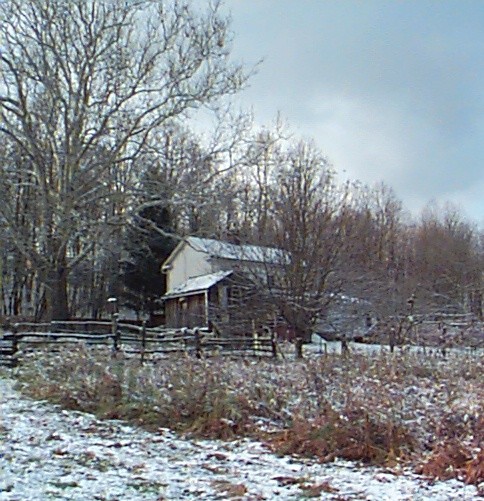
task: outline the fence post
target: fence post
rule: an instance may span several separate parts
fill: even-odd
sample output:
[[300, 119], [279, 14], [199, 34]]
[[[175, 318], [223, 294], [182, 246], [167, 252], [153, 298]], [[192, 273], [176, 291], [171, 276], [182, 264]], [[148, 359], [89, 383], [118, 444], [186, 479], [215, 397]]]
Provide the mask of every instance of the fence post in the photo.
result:
[[273, 331], [271, 331], [270, 339], [271, 343], [272, 354], [273, 358], [277, 358], [277, 352], [276, 333]]
[[18, 364], [18, 359], [17, 355], [18, 349], [18, 328], [17, 324], [13, 324], [12, 329], [12, 348], [11, 361], [12, 367], [16, 367]]
[[202, 354], [201, 339], [200, 333], [198, 328], [194, 328], [195, 348], [195, 354], [197, 359], [201, 359]]
[[396, 332], [394, 327], [391, 327], [389, 333], [389, 339], [390, 353], [394, 353], [394, 350], [396, 342]]
[[111, 326], [113, 341], [113, 352], [115, 353], [119, 351], [120, 339], [120, 332], [118, 328], [118, 313], [113, 313], [112, 316], [112, 322]]
[[253, 333], [252, 348], [254, 356], [257, 356], [260, 351], [260, 344], [258, 332], [254, 329], [256, 328], [254, 326]]
[[141, 342], [142, 346], [141, 351], [141, 364], [143, 364], [145, 359], [146, 339], [146, 319], [142, 321], [141, 331], [141, 335], [142, 337]]

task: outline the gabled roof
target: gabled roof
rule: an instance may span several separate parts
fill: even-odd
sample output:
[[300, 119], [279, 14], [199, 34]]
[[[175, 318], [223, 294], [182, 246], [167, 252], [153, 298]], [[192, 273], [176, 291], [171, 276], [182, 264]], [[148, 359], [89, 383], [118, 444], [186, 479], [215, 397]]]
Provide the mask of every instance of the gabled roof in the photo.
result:
[[222, 271], [190, 278], [164, 295], [163, 298], [173, 298], [200, 293], [209, 289], [213, 286], [232, 274], [234, 272], [230, 271]]
[[188, 245], [197, 251], [208, 254], [210, 257], [238, 261], [254, 262], [274, 264], [279, 264], [288, 259], [286, 254], [283, 250], [271, 247], [267, 247], [251, 245], [238, 245], [213, 239], [190, 236], [181, 241], [164, 263], [165, 266], [170, 264], [183, 247], [184, 245]]

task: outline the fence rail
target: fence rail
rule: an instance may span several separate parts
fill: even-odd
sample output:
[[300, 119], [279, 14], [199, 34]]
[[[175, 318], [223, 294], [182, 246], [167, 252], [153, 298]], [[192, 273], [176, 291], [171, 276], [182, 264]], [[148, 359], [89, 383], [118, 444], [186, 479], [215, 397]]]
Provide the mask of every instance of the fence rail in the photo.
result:
[[145, 324], [139, 325], [120, 322], [114, 317], [112, 321], [56, 321], [48, 323], [37, 323], [25, 322], [13, 324], [11, 330], [0, 337], [0, 365], [15, 367], [24, 353], [34, 351], [42, 346], [50, 347], [77, 344], [110, 346], [114, 352], [121, 352], [131, 355], [138, 355], [143, 363], [148, 356], [183, 352], [192, 354], [198, 358], [217, 354], [221, 355], [268, 356], [277, 357], [278, 350], [274, 336], [254, 337], [217, 337], [206, 328], [183, 329], [148, 328]]

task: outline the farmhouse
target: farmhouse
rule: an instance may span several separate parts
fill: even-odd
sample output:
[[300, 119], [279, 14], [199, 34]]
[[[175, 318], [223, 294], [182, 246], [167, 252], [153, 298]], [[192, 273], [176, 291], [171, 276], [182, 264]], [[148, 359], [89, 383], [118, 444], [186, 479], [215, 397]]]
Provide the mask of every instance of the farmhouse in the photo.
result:
[[260, 312], [263, 305], [260, 297], [258, 297], [255, 284], [271, 285], [272, 273], [286, 257], [283, 251], [273, 248], [249, 245], [239, 245], [212, 239], [195, 237], [190, 236], [182, 240], [162, 265], [162, 271], [167, 276], [167, 291], [163, 298], [165, 306], [166, 324], [170, 327], [185, 327], [206, 326], [212, 328], [222, 325], [236, 325], [235, 316], [244, 308], [244, 318], [248, 321], [253, 321], [255, 309]]

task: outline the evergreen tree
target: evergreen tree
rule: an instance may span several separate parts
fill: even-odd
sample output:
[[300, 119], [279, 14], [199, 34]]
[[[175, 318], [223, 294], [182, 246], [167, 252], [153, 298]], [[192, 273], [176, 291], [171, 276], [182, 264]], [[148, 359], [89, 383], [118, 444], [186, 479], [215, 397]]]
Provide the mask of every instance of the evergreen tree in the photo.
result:
[[[168, 235], [172, 230], [170, 211], [165, 207], [151, 207], [144, 210], [141, 215], [143, 219], [138, 220], [127, 232], [126, 239], [126, 255], [123, 260], [121, 276], [123, 285], [121, 304], [138, 312], [148, 313], [151, 318], [155, 310], [159, 309], [160, 305], [159, 300], [166, 291], [166, 277], [161, 272], [161, 265], [175, 247], [177, 243], [176, 238]], [[146, 223], [146, 219], [151, 221], [155, 227], [161, 230], [161, 232]]]

